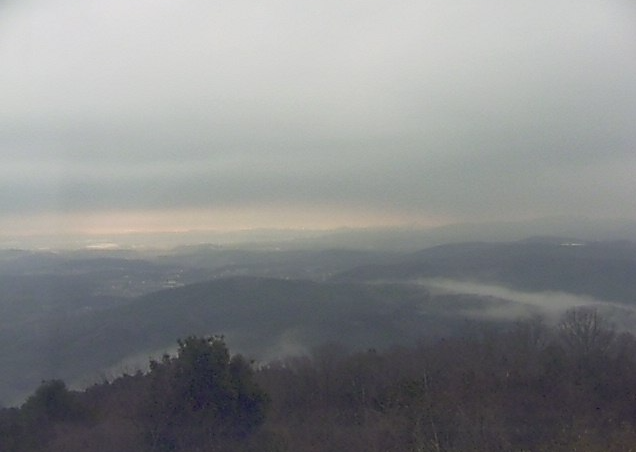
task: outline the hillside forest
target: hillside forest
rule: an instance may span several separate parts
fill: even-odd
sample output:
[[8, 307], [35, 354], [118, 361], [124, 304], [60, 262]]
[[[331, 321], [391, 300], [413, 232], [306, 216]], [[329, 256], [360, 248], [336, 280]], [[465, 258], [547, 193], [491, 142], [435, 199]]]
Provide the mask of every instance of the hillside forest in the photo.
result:
[[151, 361], [149, 368], [100, 382], [80, 391], [70, 390], [62, 380], [44, 381], [20, 406], [0, 410], [0, 451], [15, 452], [140, 452], [147, 451], [230, 452], [427, 451], [625, 452], [636, 449], [636, 337], [627, 332], [618, 332], [592, 307], [568, 310], [556, 323], [537, 318], [520, 320], [508, 326], [486, 326], [445, 338], [429, 338], [412, 345], [352, 352], [337, 344], [325, 344], [302, 356], [292, 356], [262, 365], [231, 354], [222, 336], [188, 337], [179, 341], [176, 353]]

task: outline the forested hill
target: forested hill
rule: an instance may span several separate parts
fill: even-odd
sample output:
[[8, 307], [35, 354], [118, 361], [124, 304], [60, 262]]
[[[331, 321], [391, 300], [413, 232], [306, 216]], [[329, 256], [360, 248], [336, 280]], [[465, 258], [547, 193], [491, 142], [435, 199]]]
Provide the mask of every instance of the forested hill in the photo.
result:
[[176, 354], [151, 363], [149, 370], [105, 381], [80, 392], [68, 390], [62, 380], [45, 381], [20, 408], [0, 410], [0, 450], [15, 452], [298, 452], [439, 451], [626, 452], [636, 444], [636, 339], [629, 333], [618, 334], [592, 308], [568, 311], [554, 327], [537, 320], [522, 321], [504, 330], [486, 329], [468, 336], [424, 341], [415, 346], [396, 347], [383, 351], [369, 350], [350, 353], [334, 345], [314, 349], [310, 354], [255, 367], [240, 356], [231, 356], [222, 339], [189, 337], [179, 343]]
[[[426, 288], [391, 284], [375, 285], [347, 282], [333, 283], [249, 277], [235, 277], [198, 283], [156, 292], [105, 308], [88, 310], [80, 309], [29, 323], [23, 321], [22, 328], [8, 327], [0, 330], [0, 336], [6, 345], [0, 351], [0, 360], [14, 364], [0, 368], [0, 397], [9, 401], [19, 399], [18, 387], [26, 394], [44, 378], [62, 378], [73, 384], [86, 384], [105, 374], [114, 374], [144, 365], [148, 357], [169, 349], [177, 338], [190, 335], [223, 334], [236, 349], [263, 360], [272, 359], [290, 353], [299, 353], [320, 343], [337, 341], [349, 346], [364, 347], [384, 347], [411, 342], [424, 335], [445, 335], [461, 327], [467, 320], [457, 312], [469, 301], [464, 297], [431, 300]], [[479, 306], [479, 298], [471, 300], [473, 306]]]

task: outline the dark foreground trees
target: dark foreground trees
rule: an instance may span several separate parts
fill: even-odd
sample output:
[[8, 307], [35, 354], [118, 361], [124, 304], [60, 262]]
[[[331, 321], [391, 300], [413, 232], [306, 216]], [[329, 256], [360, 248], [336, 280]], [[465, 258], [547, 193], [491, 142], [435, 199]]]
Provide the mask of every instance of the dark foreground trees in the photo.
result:
[[504, 329], [486, 330], [463, 337], [448, 338], [434, 343], [424, 342], [415, 347], [345, 354], [333, 349], [321, 350], [312, 358], [288, 359], [260, 370], [256, 377], [272, 398], [272, 407], [264, 427], [278, 433], [287, 450], [310, 452], [337, 451], [433, 451], [437, 452], [496, 451], [571, 452], [636, 451], [636, 344], [631, 334], [617, 334], [594, 310], [580, 309], [568, 313], [556, 324], [548, 325], [540, 319], [524, 320]]
[[142, 419], [146, 426], [146, 433], [150, 450], [166, 451], [179, 450], [205, 450], [208, 445], [229, 440], [247, 438], [264, 420], [267, 396], [252, 380], [252, 368], [240, 355], [231, 357], [225, 344], [220, 338], [206, 338], [190, 337], [180, 342], [177, 357], [165, 356], [161, 363], [155, 361], [151, 362], [151, 371], [149, 375], [149, 394], [144, 404]]
[[0, 409], [0, 451], [128, 452], [133, 451], [308, 452], [345, 451], [522, 452], [619, 452], [636, 451], [636, 341], [630, 333], [617, 334], [594, 310], [584, 309], [569, 312], [553, 326], [538, 319], [523, 321], [507, 328], [484, 330], [470, 335], [386, 350], [349, 353], [334, 345], [327, 345], [304, 357], [292, 357], [255, 369], [240, 356], [231, 356], [221, 338], [188, 338], [180, 342], [177, 354], [152, 363], [149, 372], [127, 375], [81, 392], [69, 391], [61, 381], [46, 382], [20, 409]]
[[180, 342], [176, 356], [165, 355], [160, 362], [151, 361], [149, 372], [122, 376], [111, 383], [105, 382], [81, 392], [70, 392], [60, 380], [44, 382], [20, 409], [2, 410], [0, 418], [0, 451], [66, 451], [108, 452], [143, 451], [236, 451], [251, 447], [251, 436], [263, 422], [268, 401], [266, 394], [253, 382], [253, 368], [239, 355], [231, 357], [222, 337], [197, 338], [190, 337]]

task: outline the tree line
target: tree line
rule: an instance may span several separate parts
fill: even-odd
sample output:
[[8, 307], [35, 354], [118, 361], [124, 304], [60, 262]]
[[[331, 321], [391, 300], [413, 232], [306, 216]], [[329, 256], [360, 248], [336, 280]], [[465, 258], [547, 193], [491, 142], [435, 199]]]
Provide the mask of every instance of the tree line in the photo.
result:
[[238, 355], [231, 355], [222, 337], [190, 337], [180, 341], [177, 353], [152, 362], [148, 370], [102, 382], [82, 391], [70, 391], [61, 380], [45, 381], [21, 407], [0, 410], [0, 451], [92, 452], [137, 451], [237, 452], [426, 451], [621, 452], [636, 450], [636, 339], [631, 333], [619, 333], [593, 309], [581, 308], [569, 311], [555, 324], [539, 318], [520, 321], [508, 327], [476, 329], [463, 335], [434, 340], [430, 339], [411, 346], [351, 352], [335, 344], [324, 345], [306, 356], [292, 357], [259, 366]]

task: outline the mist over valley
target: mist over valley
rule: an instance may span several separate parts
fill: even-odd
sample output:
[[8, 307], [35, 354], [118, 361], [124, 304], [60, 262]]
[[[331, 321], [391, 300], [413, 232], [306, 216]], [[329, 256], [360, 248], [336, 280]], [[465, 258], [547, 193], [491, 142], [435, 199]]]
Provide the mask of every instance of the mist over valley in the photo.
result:
[[413, 252], [396, 249], [314, 249], [309, 243], [254, 243], [237, 246], [205, 245], [181, 247], [170, 250], [101, 250], [31, 251], [7, 250], [0, 253], [0, 279], [3, 289], [0, 300], [0, 337], [6, 345], [0, 352], [2, 362], [0, 396], [4, 405], [18, 403], [44, 379], [60, 378], [77, 388], [145, 368], [149, 358], [173, 349], [176, 339], [194, 335], [223, 334], [231, 348], [263, 364], [287, 356], [303, 355], [326, 343], [337, 343], [353, 351], [412, 344], [422, 339], [460, 336], [484, 327], [504, 328], [523, 318], [542, 317], [552, 324], [567, 310], [583, 306], [594, 307], [621, 331], [636, 331], [636, 245], [627, 241], [577, 241], [543, 237], [509, 242], [466, 242], [435, 246]]

